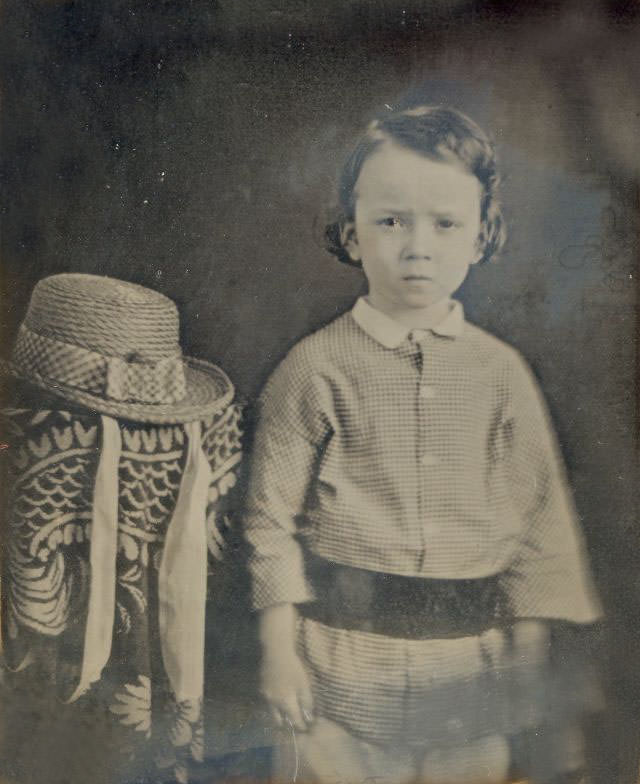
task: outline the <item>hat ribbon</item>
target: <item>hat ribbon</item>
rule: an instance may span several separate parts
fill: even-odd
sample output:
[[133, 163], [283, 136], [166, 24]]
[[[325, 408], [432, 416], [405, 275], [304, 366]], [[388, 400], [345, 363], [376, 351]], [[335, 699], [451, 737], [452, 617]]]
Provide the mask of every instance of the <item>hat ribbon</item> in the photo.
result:
[[[209, 488], [212, 476], [208, 460], [202, 448], [200, 422], [192, 422], [185, 425], [188, 442], [186, 461], [175, 507], [167, 529], [158, 576], [159, 605], [158, 610], [162, 658], [171, 687], [178, 701], [201, 699], [203, 693], [205, 624], [207, 577], [207, 548], [206, 515]], [[91, 575], [83, 657], [79, 682], [73, 693], [66, 701], [70, 703], [78, 699], [99, 679], [111, 653], [115, 606], [117, 542], [118, 534], [118, 471], [121, 449], [120, 429], [116, 420], [102, 414], [102, 448], [94, 486], [90, 554]]]
[[57, 384], [77, 389], [117, 401], [153, 404], [172, 404], [180, 402], [187, 394], [182, 356], [178, 346], [176, 353], [155, 362], [145, 361], [143, 355], [132, 352], [127, 359], [106, 355], [34, 332], [23, 324], [20, 328], [13, 352], [13, 361], [19, 371], [27, 376], [34, 375], [53, 386]]
[[207, 538], [206, 511], [212, 474], [209, 462], [202, 448], [200, 422], [192, 422], [184, 425], [189, 442], [185, 467], [174, 511], [167, 529], [158, 575], [159, 623], [162, 658], [169, 682], [178, 702], [202, 698], [204, 675], [205, 621], [207, 584]]
[[116, 565], [118, 525], [118, 471], [121, 452], [121, 438], [119, 424], [112, 418], [102, 415], [102, 446], [94, 484], [89, 560], [90, 564], [90, 583], [83, 657], [79, 683], [67, 702], [73, 702], [86, 692], [90, 685], [99, 679], [110, 655], [115, 611]]

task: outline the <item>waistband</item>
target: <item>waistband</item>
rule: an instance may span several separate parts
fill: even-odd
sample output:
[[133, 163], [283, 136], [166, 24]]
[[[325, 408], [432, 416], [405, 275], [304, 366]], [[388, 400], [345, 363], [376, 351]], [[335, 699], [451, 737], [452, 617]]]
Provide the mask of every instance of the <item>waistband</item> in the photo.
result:
[[407, 639], [429, 639], [474, 636], [507, 623], [506, 601], [500, 587], [500, 574], [471, 579], [440, 579], [406, 576], [372, 571], [335, 563], [314, 555], [306, 557], [307, 578], [312, 586], [316, 597], [315, 601], [298, 605], [298, 612], [304, 617], [334, 628], [366, 632]]

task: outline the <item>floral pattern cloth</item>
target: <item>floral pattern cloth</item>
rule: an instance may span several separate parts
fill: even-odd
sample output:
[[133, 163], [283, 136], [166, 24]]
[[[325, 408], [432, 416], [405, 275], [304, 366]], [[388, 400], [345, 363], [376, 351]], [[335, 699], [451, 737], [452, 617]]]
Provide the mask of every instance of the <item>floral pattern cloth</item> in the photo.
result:
[[[90, 412], [15, 408], [2, 411], [3, 440], [9, 447], [3, 451], [3, 487], [7, 487], [2, 612], [2, 636], [5, 662], [17, 687], [39, 669], [46, 671], [60, 703], [68, 700], [80, 675], [90, 582], [90, 551], [93, 483], [100, 455], [101, 437], [100, 418]], [[177, 782], [187, 782], [191, 763], [203, 760], [202, 699], [177, 701], [162, 665], [158, 621], [158, 575], [165, 536], [177, 499], [186, 458], [187, 440], [183, 425], [154, 426], [120, 422], [122, 448], [118, 471], [119, 495], [115, 611], [111, 655], [100, 679], [69, 710], [81, 711], [83, 705], [104, 705], [102, 714], [119, 754], [123, 780], [153, 762]], [[211, 467], [207, 512], [207, 536], [211, 565], [222, 556], [241, 455], [240, 406], [233, 404], [201, 423], [202, 447]]]

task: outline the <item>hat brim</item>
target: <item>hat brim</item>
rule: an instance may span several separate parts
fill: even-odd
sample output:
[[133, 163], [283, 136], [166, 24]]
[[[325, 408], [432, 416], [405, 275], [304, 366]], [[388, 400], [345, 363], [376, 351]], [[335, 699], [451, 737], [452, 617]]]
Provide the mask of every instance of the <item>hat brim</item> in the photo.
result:
[[150, 424], [178, 424], [205, 419], [223, 410], [232, 402], [235, 392], [233, 385], [222, 369], [212, 363], [189, 357], [184, 357], [184, 369], [187, 392], [182, 400], [173, 404], [152, 404], [115, 401], [80, 390], [34, 374], [24, 374], [12, 362], [0, 361], [0, 372], [14, 376], [40, 388], [63, 400], [78, 404], [99, 413], [121, 419]]

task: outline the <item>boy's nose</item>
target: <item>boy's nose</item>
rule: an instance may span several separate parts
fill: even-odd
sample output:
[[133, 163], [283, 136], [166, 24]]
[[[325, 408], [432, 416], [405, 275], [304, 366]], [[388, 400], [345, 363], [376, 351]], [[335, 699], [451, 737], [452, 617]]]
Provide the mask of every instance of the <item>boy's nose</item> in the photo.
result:
[[433, 232], [430, 227], [418, 222], [413, 226], [408, 238], [406, 253], [406, 257], [411, 260], [424, 259], [431, 259], [433, 252]]

